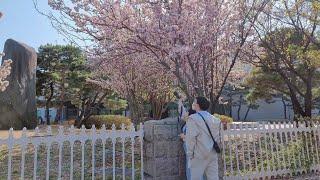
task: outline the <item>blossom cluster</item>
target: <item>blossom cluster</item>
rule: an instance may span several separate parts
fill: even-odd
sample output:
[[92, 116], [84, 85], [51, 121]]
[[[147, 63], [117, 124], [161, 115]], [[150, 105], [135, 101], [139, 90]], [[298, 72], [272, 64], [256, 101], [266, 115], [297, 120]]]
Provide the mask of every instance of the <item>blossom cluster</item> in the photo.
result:
[[[143, 84], [154, 85], [154, 81], [162, 78], [164, 74], [178, 82], [181, 87], [190, 94], [199, 94], [207, 96], [211, 96], [218, 93], [225, 84], [226, 80], [239, 79], [243, 72], [229, 71], [239, 64], [234, 62], [245, 55], [244, 50], [250, 48], [255, 38], [252, 17], [256, 17], [256, 11], [262, 6], [264, 1], [245, 1], [241, 0], [231, 1], [212, 0], [204, 1], [197, 0], [175, 1], [146, 1], [134, 0], [130, 1], [116, 0], [111, 1], [87, 0], [49, 0], [49, 6], [61, 13], [61, 18], [73, 22], [66, 25], [64, 20], [60, 22], [60, 26], [65, 25], [67, 29], [76, 33], [80, 32], [87, 35], [85, 39], [90, 39], [95, 45], [91, 52], [97, 57], [91, 59], [97, 60], [102, 67], [104, 73], [112, 76], [115, 82], [120, 82], [123, 72], [132, 79], [130, 83], [142, 80]], [[120, 87], [121, 91], [125, 91], [125, 87]], [[53, 19], [59, 22], [59, 17]], [[230, 74], [235, 78], [228, 78]]]
[[[5, 90], [9, 84], [9, 81], [6, 80], [7, 76], [10, 75], [11, 71], [11, 66], [12, 60], [8, 59], [10, 60], [5, 60], [2, 65], [1, 67], [0, 65], [0, 92], [6, 91]], [[0, 57], [5, 55], [4, 54], [4, 53], [0, 53]]]

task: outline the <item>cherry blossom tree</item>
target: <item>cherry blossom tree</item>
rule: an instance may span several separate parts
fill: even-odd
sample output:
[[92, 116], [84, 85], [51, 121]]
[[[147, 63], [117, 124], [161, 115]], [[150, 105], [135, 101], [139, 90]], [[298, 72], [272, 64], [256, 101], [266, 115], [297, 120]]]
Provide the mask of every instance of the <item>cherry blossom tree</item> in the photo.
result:
[[[10, 76], [11, 70], [11, 66], [12, 60], [4, 60], [1, 66], [0, 67], [0, 92], [6, 91], [5, 90], [9, 84], [9, 81], [4, 80], [6, 79], [9, 74]], [[0, 53], [0, 58], [5, 55], [4, 53]], [[0, 12], [0, 20], [3, 15], [2, 12]]]
[[[218, 102], [225, 84], [239, 78], [234, 68], [241, 65], [238, 61], [246, 56], [242, 49], [252, 48], [251, 44], [256, 41], [254, 34], [253, 26], [260, 13], [268, 1], [264, 0], [242, 1], [211, 0], [207, 1], [186, 0], [168, 1], [128, 1], [116, 0], [112, 1], [86, 0], [75, 0], [71, 1], [65, 0], [50, 0], [49, 5], [61, 15], [48, 15], [56, 27], [69, 38], [82, 40], [94, 43], [94, 52], [98, 52], [96, 56], [103, 54], [105, 58], [96, 58], [103, 61], [110, 62], [116, 61], [121, 64], [126, 64], [125, 57], [140, 54], [136, 57], [148, 57], [154, 64], [161, 66], [161, 70], [174, 76], [176, 84], [183, 90], [189, 100], [196, 95], [207, 96], [210, 100], [212, 105], [211, 109], [213, 113]], [[140, 63], [145, 59], [141, 59], [137, 61]]]
[[[9, 74], [10, 76], [11, 70], [11, 65], [12, 61], [10, 60], [5, 60], [2, 65], [1, 67], [0, 65], [0, 92], [6, 91], [5, 90], [9, 84], [9, 81], [4, 80], [6, 79]], [[2, 54], [4, 53], [0, 54], [0, 57], [4, 55]]]
[[[125, 56], [121, 61], [101, 59], [97, 60], [97, 56], [93, 56], [91, 59], [91, 66], [99, 68], [95, 68], [95, 75], [94, 79], [96, 83], [102, 84], [106, 85], [123, 97], [127, 99], [130, 110], [132, 120], [135, 122], [141, 121], [144, 116], [144, 106], [145, 102], [151, 104], [152, 112], [152, 118], [160, 119], [162, 111], [165, 109], [164, 105], [172, 99], [173, 77], [170, 73], [166, 73], [162, 68], [156, 64], [149, 58], [140, 54], [137, 54], [129, 56]], [[104, 57], [104, 55], [99, 55], [98, 59]]]

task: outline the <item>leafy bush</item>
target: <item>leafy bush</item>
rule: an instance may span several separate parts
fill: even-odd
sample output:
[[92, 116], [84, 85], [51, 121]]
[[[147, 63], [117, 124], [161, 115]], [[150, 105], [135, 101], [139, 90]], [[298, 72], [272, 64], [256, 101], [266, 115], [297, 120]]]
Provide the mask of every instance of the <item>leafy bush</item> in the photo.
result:
[[218, 118], [219, 118], [223, 126], [223, 129], [227, 129], [227, 125], [228, 123], [232, 123], [233, 121], [234, 120], [230, 117], [225, 115], [215, 114], [213, 115]]
[[94, 124], [97, 129], [100, 129], [104, 123], [107, 129], [111, 129], [112, 128], [112, 124], [115, 124], [116, 128], [117, 129], [121, 129], [121, 126], [123, 123], [126, 129], [130, 129], [131, 124], [131, 120], [128, 118], [124, 116], [116, 115], [93, 115], [95, 116], [91, 116], [85, 123], [85, 127], [87, 128], [91, 128], [93, 124]]
[[219, 118], [222, 123], [232, 123], [233, 121], [232, 117], [226, 116], [227, 115], [214, 114], [215, 117]]
[[300, 117], [299, 116], [298, 121], [303, 122], [307, 122], [305, 121], [309, 122], [313, 122], [320, 121], [320, 116], [312, 116], [314, 117], [309, 118], [311, 117]]

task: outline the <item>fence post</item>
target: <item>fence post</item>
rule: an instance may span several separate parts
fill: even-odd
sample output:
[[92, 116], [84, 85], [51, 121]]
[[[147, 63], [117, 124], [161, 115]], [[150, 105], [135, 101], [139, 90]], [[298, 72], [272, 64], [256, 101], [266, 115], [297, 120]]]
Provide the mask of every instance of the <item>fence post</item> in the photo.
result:
[[[294, 123], [290, 122], [289, 123], [289, 127], [287, 128], [291, 128], [290, 132], [289, 133], [290, 137], [290, 141], [294, 144], [292, 145], [295, 146], [294, 141], [295, 143], [295, 139], [294, 135], [295, 129], [294, 130], [295, 126]], [[294, 153], [292, 153], [292, 158], [294, 167], [296, 170], [298, 166], [295, 158], [296, 158]]]
[[254, 168], [255, 166], [254, 170], [257, 174], [258, 171], [258, 165], [257, 158], [256, 143], [256, 136], [260, 137], [259, 136], [258, 133], [255, 132], [257, 132], [254, 128], [254, 124], [251, 124], [251, 128], [250, 129], [252, 133], [253, 146], [254, 160], [254, 166], [255, 164]]
[[[298, 148], [298, 144], [296, 143], [299, 143], [298, 132], [298, 128], [301, 128], [299, 127], [301, 126], [298, 127], [298, 123], [294, 122], [293, 124], [294, 132], [294, 136], [296, 144], [295, 143], [295, 148]], [[297, 157], [298, 155], [298, 162], [297, 169], [301, 169], [302, 168], [301, 159], [300, 155], [301, 151], [299, 151]]]
[[249, 164], [248, 170], [251, 174], [252, 170], [251, 155], [251, 151], [252, 149], [250, 147], [250, 136], [251, 132], [250, 131], [249, 126], [247, 123], [244, 127], [245, 129], [246, 135], [245, 133], [247, 144], [247, 152]]
[[[313, 145], [312, 136], [312, 130], [313, 132], [312, 126], [313, 126], [312, 122], [306, 122], [308, 123], [307, 127], [308, 129], [306, 133], [306, 135], [310, 145], [309, 154], [309, 163], [312, 162], [311, 171], [312, 170], [314, 170], [315, 160], [315, 154]], [[312, 161], [311, 160], [312, 157]]]
[[[103, 165], [103, 180], [105, 180], [106, 173], [105, 171], [106, 167], [105, 164], [106, 166], [105, 157], [105, 152], [106, 154], [105, 150], [106, 138], [105, 136], [102, 136], [103, 153], [102, 159], [103, 157], [103, 163], [102, 161]], [[106, 134], [107, 130], [106, 132], [106, 127], [104, 123], [102, 126], [102, 129], [100, 133], [105, 134]]]
[[72, 125], [69, 130], [70, 142], [69, 140], [70, 145], [70, 149], [71, 147], [70, 152], [71, 150], [70, 155], [71, 153], [70, 157], [71, 155], [70, 160], [70, 180], [73, 180], [73, 171], [74, 159], [73, 155], [74, 157], [74, 142], [75, 142], [73, 138], [71, 137], [75, 136], [75, 132], [74, 125]]
[[[46, 169], [46, 180], [49, 180], [50, 166], [50, 159], [51, 141], [47, 141], [46, 144], [47, 150], [47, 154]], [[52, 134], [52, 130], [50, 126], [47, 128], [47, 136], [51, 136]]]
[[222, 175], [222, 178], [227, 171], [226, 160], [226, 150], [227, 152], [225, 141], [225, 135], [224, 135], [225, 133], [224, 126], [222, 126], [220, 127], [221, 137], [220, 136], [222, 143], [222, 148], [223, 156], [222, 154], [223, 159], [222, 164], [223, 162], [223, 171], [219, 173]]
[[22, 142], [21, 145], [22, 146], [21, 149], [22, 156], [21, 163], [21, 178], [19, 179], [24, 180], [24, 176], [25, 162], [25, 154], [27, 143], [28, 145], [27, 139], [26, 128], [23, 128], [22, 132], [21, 141]]
[[115, 175], [116, 177], [115, 170], [115, 150], [116, 138], [115, 136], [116, 128], [114, 123], [112, 126], [112, 162], [113, 166], [112, 171], [113, 178], [111, 179], [115, 180]]
[[[33, 175], [33, 180], [36, 180], [37, 178], [37, 165], [38, 157], [37, 159], [38, 153], [38, 148], [39, 142], [34, 142], [34, 160]], [[39, 136], [39, 129], [37, 126], [35, 129], [35, 135], [36, 137]]]
[[[134, 180], [135, 178], [135, 173], [134, 158], [134, 141], [135, 143], [134, 138], [134, 137], [132, 134], [130, 138], [131, 140], [131, 156], [132, 166], [132, 170], [131, 175], [132, 173], [132, 178], [130, 179]], [[135, 128], [133, 124], [131, 124], [131, 131], [134, 132], [135, 132]]]
[[[261, 134], [262, 126], [259, 122], [258, 126], [257, 131], [258, 129], [258, 139], [259, 137], [258, 141], [259, 145], [260, 159], [263, 159], [263, 153], [261, 141], [262, 136]], [[265, 171], [264, 163], [261, 163], [261, 167], [259, 175], [262, 176]]]
[[275, 168], [281, 169], [281, 159], [279, 151], [281, 152], [280, 150], [282, 146], [282, 135], [280, 131], [281, 127], [281, 123], [277, 122], [278, 123], [274, 122], [272, 124], [273, 127], [275, 132], [273, 133], [273, 137], [275, 142], [274, 145], [275, 143], [276, 152], [274, 156], [275, 156], [275, 165], [274, 163]]
[[320, 122], [319, 119], [316, 123], [316, 130], [315, 134], [317, 135], [314, 135], [319, 137], [315, 139], [317, 139], [319, 140], [316, 140], [317, 148], [318, 152], [317, 150], [318, 164], [317, 166], [319, 170], [320, 168], [320, 154], [318, 148], [320, 148]]
[[316, 156], [317, 164], [320, 164], [319, 153], [318, 148], [318, 144], [317, 135], [319, 139], [320, 138], [319, 134], [316, 133], [319, 131], [319, 121], [316, 121], [315, 125], [311, 128], [313, 128], [314, 142], [315, 142]]
[[62, 161], [62, 149], [64, 138], [63, 139], [64, 135], [63, 128], [62, 126], [59, 126], [58, 138], [59, 154], [58, 170], [58, 178], [59, 180], [61, 179], [61, 175]]
[[[286, 168], [290, 168], [291, 164], [291, 160], [289, 150], [290, 147], [287, 145], [289, 145], [288, 136], [288, 130], [290, 130], [288, 126], [289, 126], [291, 125], [286, 122], [284, 122], [284, 126], [283, 130], [285, 134], [285, 139], [286, 143], [287, 155], [286, 153], [288, 161], [288, 166], [286, 166]], [[293, 174], [291, 173], [290, 173], [291, 175]]]
[[140, 123], [139, 135], [140, 141], [140, 156], [141, 170], [140, 175], [141, 173], [141, 180], [144, 180], [144, 162], [143, 155], [144, 157], [143, 148], [144, 130], [144, 127], [142, 123]]
[[92, 125], [91, 131], [91, 135], [92, 139], [91, 138], [92, 150], [92, 164], [91, 162], [92, 166], [92, 180], [96, 179], [95, 178], [95, 145], [97, 136], [96, 131], [95, 125]]
[[125, 180], [125, 139], [124, 135], [125, 131], [125, 127], [123, 123], [121, 125], [121, 132], [124, 134], [121, 136], [122, 152], [122, 179]]
[[239, 156], [238, 147], [238, 141], [239, 139], [240, 137], [241, 140], [241, 136], [240, 135], [239, 138], [238, 137], [237, 133], [236, 135], [235, 133], [233, 136], [235, 140], [234, 143], [235, 141], [235, 147], [236, 157], [237, 171], [237, 177], [238, 179], [241, 173], [240, 168]]
[[80, 139], [81, 145], [81, 180], [84, 180], [84, 170], [85, 166], [84, 168], [85, 164], [85, 141], [86, 143], [85, 136], [86, 138], [85, 126], [83, 125], [82, 124], [80, 137], [81, 141]]

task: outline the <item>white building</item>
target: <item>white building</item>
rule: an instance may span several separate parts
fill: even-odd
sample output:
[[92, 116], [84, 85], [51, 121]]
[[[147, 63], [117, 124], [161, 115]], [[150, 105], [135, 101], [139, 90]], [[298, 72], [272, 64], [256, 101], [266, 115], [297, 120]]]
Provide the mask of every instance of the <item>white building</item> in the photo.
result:
[[[264, 100], [258, 100], [256, 104], [258, 104], [258, 108], [256, 109], [251, 109], [249, 110], [246, 118], [245, 117], [248, 109], [248, 105], [245, 104], [241, 105], [241, 107], [239, 113], [240, 117], [240, 121], [265, 121], [263, 120], [270, 121], [293, 120], [294, 115], [292, 107], [288, 101], [285, 102], [287, 106], [284, 106], [284, 105], [281, 98], [275, 98], [271, 100], [273, 101], [267, 102]], [[232, 106], [232, 117], [236, 122], [238, 119], [238, 112], [239, 106]], [[314, 109], [312, 113], [313, 113], [314, 116], [319, 115], [319, 109]]]
[[[46, 110], [45, 106], [41, 105], [40, 107], [38, 104], [37, 109], [37, 118], [40, 124], [41, 122], [41, 118], [44, 123], [45, 123], [47, 118], [46, 117]], [[57, 110], [59, 110], [55, 107], [51, 107], [53, 108], [49, 108], [49, 113], [50, 121], [53, 122], [54, 122], [55, 119], [57, 115]], [[62, 120], [65, 120], [66, 119], [66, 115], [65, 110], [66, 112], [66, 107], [63, 108], [62, 116]], [[39, 96], [38, 98], [37, 96], [37, 101], [43, 101], [45, 100], [43, 96]]]

